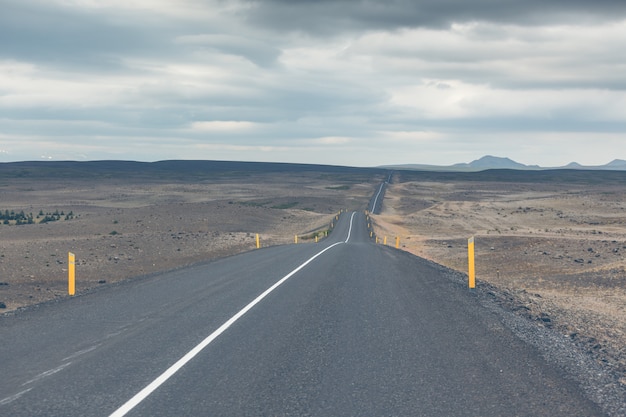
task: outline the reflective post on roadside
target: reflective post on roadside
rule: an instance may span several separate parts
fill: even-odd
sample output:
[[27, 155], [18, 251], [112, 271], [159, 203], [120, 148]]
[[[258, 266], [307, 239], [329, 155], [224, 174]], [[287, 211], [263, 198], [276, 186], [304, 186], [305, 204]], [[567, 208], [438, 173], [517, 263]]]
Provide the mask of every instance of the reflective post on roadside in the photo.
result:
[[474, 241], [474, 237], [470, 237], [468, 241], [468, 269], [469, 289], [475, 289], [475, 262]]
[[76, 255], [69, 251], [68, 256], [68, 294], [71, 296], [75, 295], [75, 256]]

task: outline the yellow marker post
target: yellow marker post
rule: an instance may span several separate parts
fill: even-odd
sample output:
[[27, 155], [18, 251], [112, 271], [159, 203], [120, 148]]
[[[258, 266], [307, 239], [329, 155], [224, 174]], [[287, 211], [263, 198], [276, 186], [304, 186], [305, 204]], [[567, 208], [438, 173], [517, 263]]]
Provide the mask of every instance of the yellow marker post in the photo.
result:
[[384, 240], [383, 244], [386, 245], [387, 245], [387, 236], [384, 236]]
[[315, 243], [318, 243], [318, 237], [319, 236], [315, 235]]
[[468, 265], [469, 289], [475, 289], [475, 264], [474, 237], [471, 237], [468, 241]]
[[75, 255], [69, 251], [68, 256], [68, 294], [71, 296], [75, 295]]
[[294, 241], [296, 245], [298, 242], [298, 235], [295, 235]]
[[399, 249], [400, 243], [400, 238], [398, 237], [396, 237], [396, 243], [395, 245], [396, 249]]
[[259, 234], [256, 234], [256, 248], [259, 249], [260, 247], [260, 241]]

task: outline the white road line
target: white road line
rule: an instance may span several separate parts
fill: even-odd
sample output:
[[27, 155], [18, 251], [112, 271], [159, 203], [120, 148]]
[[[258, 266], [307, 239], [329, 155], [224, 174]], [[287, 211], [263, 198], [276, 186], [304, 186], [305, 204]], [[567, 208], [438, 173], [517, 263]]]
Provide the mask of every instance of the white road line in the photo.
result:
[[21, 386], [24, 386], [40, 380], [44, 378], [55, 374], [72, 364], [72, 362], [68, 362], [61, 365], [56, 368], [46, 371], [38, 375], [32, 379], [22, 384]]
[[96, 349], [101, 345], [99, 344], [98, 344], [77, 352], [63, 359], [62, 361], [67, 361], [71, 359], [75, 359], [77, 357], [90, 352]]
[[351, 217], [349, 229], [347, 237], [344, 243], [348, 243], [348, 242], [350, 238], [353, 224], [353, 220], [356, 213], [357, 212], [353, 212]]
[[1, 400], [0, 401], [0, 406], [2, 406], [10, 403], [18, 399], [23, 395], [33, 389], [34, 388], [29, 388], [14, 395]]
[[371, 212], [374, 213], [375, 209], [376, 209], [377, 201], [383, 189], [383, 187], [385, 183], [381, 184], [381, 185], [373, 203]]
[[335, 246], [346, 243], [342, 241], [332, 245], [319, 252], [291, 272], [273, 285], [246, 306], [227, 321], [169, 368], [152, 382], [109, 416], [112, 417], [120, 417], [124, 416], [139, 404], [177, 372], [233, 324], [257, 304], [278, 287], [291, 277], [298, 272], [315, 259]]

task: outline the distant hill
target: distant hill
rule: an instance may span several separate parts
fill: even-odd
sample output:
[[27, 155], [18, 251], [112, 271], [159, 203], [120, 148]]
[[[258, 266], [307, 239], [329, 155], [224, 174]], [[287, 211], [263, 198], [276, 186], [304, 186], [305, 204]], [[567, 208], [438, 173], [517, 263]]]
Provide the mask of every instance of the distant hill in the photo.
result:
[[138, 177], [149, 179], [161, 179], [165, 178], [177, 180], [223, 178], [224, 176], [235, 177], [254, 175], [258, 173], [310, 172], [317, 172], [327, 174], [357, 174], [370, 175], [375, 174], [384, 175], [385, 171], [380, 168], [362, 168], [342, 166], [303, 164], [226, 161], [196, 160], [171, 160], [152, 162], [143, 162], [116, 160], [108, 161], [32, 161], [0, 163], [0, 177], [4, 179], [13, 178], [97, 178], [95, 179]]
[[461, 163], [453, 165], [453, 167], [464, 169], [476, 170], [493, 169], [540, 169], [539, 166], [529, 166], [519, 163], [508, 158], [504, 158], [488, 155], [468, 163]]
[[527, 165], [519, 163], [509, 158], [488, 155], [468, 163], [459, 163], [448, 166], [443, 166], [419, 164], [413, 164], [386, 166], [382, 168], [395, 169], [402, 169], [432, 171], [450, 171], [473, 172], [494, 169], [529, 170], [555, 170], [563, 169], [586, 170], [607, 170], [626, 171], [626, 160], [616, 159], [607, 164], [598, 166], [584, 166], [576, 162], [572, 162], [566, 166], [558, 167], [541, 167], [537, 165]]

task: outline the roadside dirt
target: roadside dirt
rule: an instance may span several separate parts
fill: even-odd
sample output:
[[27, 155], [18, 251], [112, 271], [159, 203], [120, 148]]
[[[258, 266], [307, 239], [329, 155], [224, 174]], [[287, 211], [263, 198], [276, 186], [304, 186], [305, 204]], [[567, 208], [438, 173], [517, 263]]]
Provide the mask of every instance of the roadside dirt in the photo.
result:
[[[42, 302], [67, 297], [67, 253], [76, 253], [77, 292], [83, 292], [105, 284], [254, 249], [257, 232], [263, 246], [291, 243], [297, 233], [304, 242], [313, 232], [325, 230], [339, 209], [364, 210], [382, 177], [316, 172], [281, 172], [217, 177], [203, 180], [120, 177], [100, 178], [42, 178], [0, 177], [0, 211], [33, 213], [34, 222], [39, 213], [63, 213], [57, 222], [17, 225], [0, 223], [0, 314]], [[613, 370], [626, 386], [626, 191], [622, 184], [578, 184], [493, 181], [421, 180], [409, 175], [396, 174], [386, 191], [382, 215], [371, 215], [378, 237], [388, 236], [390, 246], [399, 235], [402, 249], [462, 272], [467, 272], [467, 238], [476, 236], [476, 274], [480, 285], [509, 309], [570, 337], [599, 362]]]
[[[334, 215], [341, 209], [357, 210], [365, 208], [376, 184], [377, 178], [309, 172], [257, 173], [252, 176], [236, 176], [197, 182], [191, 181], [125, 178], [111, 179], [44, 179], [0, 178], [0, 211], [33, 213], [35, 223], [44, 218], [39, 213], [61, 213], [59, 220], [45, 223], [17, 225], [0, 221], [0, 308], [0, 314], [15, 310], [21, 307], [67, 296], [68, 252], [76, 254], [76, 288], [78, 293], [108, 283], [255, 249], [257, 232], [262, 246], [292, 243], [297, 233], [302, 243], [313, 237], [312, 232], [327, 229]], [[71, 219], [65, 220], [71, 212]]]
[[511, 309], [547, 327], [551, 327], [573, 339], [600, 362], [613, 370], [622, 384], [626, 385], [626, 189], [620, 185], [545, 184], [535, 183], [424, 181], [405, 179], [401, 174], [395, 176], [386, 193], [381, 215], [372, 216], [377, 236], [400, 237], [402, 249], [462, 272], [467, 272], [467, 239], [475, 235], [476, 273], [480, 284]]

